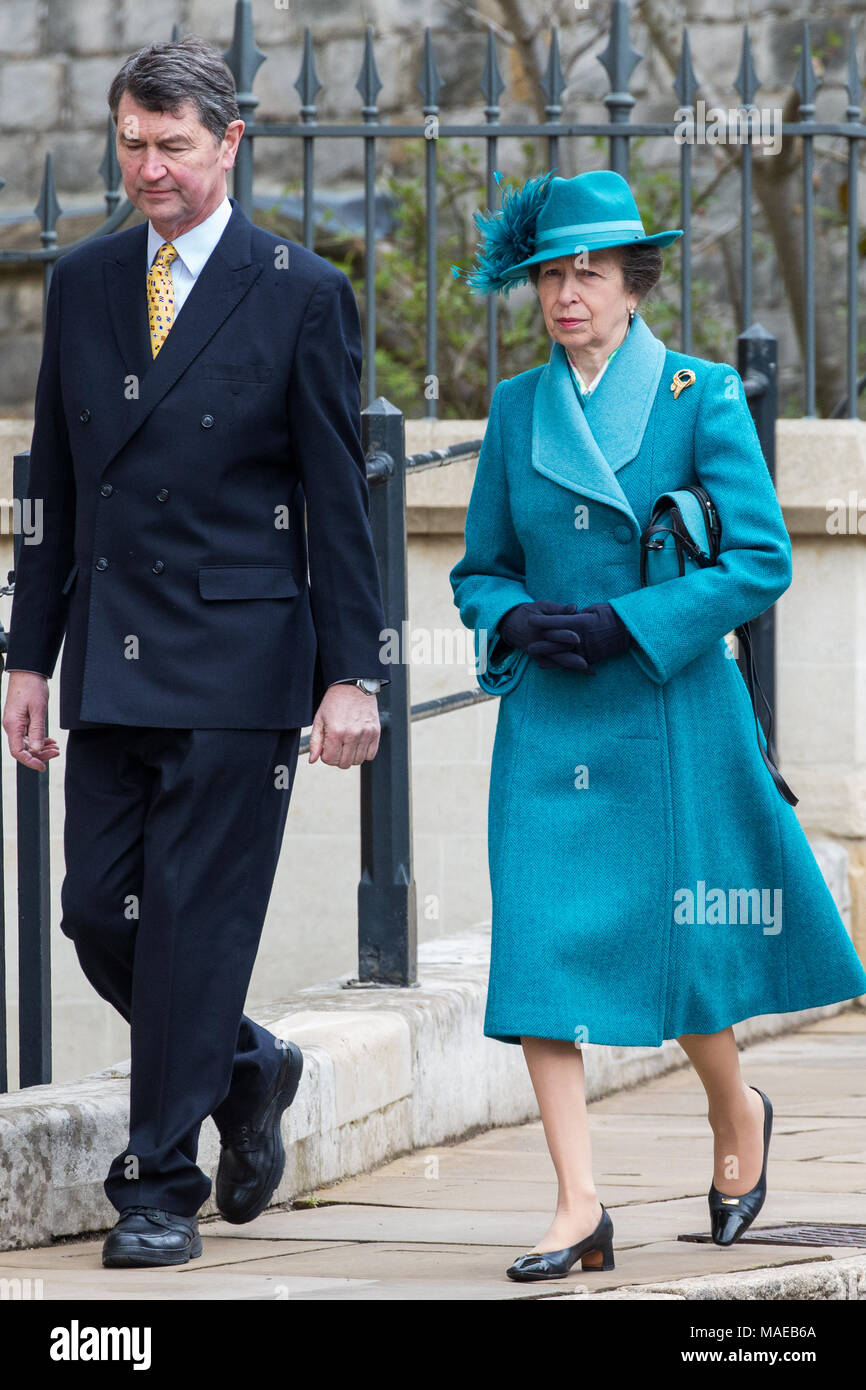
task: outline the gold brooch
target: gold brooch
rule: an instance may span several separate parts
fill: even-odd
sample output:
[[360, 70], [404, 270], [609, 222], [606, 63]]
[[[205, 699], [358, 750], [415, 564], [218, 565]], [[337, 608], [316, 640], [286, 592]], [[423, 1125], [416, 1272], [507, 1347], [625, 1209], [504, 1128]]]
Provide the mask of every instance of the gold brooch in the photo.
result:
[[675, 399], [679, 396], [680, 392], [692, 384], [696, 380], [694, 371], [690, 369], [679, 369], [674, 374], [670, 388], [674, 395]]

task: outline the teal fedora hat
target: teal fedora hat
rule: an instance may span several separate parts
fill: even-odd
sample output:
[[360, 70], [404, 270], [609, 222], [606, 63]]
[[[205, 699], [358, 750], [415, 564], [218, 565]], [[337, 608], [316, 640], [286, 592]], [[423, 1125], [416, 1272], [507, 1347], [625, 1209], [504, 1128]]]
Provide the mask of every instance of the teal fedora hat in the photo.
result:
[[520, 189], [505, 188], [499, 212], [475, 213], [475, 222], [482, 234], [473, 269], [465, 276], [471, 292], [481, 294], [504, 291], [528, 279], [528, 267], [542, 261], [620, 245], [640, 243], [666, 246], [684, 234], [682, 229], [671, 229], [647, 236], [635, 199], [625, 178], [612, 170], [590, 171], [568, 179], [549, 173], [532, 178]]

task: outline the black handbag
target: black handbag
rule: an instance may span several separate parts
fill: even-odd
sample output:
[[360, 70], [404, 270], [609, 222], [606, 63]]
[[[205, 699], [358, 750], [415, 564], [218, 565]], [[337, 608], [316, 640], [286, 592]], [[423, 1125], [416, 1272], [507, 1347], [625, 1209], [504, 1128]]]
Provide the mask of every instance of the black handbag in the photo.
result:
[[[660, 495], [653, 505], [650, 521], [641, 536], [640, 576], [642, 586], [685, 575], [687, 563], [703, 568], [716, 564], [721, 546], [721, 522], [711, 498], [701, 485], [690, 485]], [[745, 655], [745, 678], [752, 705], [759, 751], [779, 791], [788, 803], [794, 806], [799, 802], [776, 766], [777, 758], [773, 740], [773, 712], [760, 684], [755, 663], [750, 622], [746, 621], [734, 630]], [[756, 690], [767, 710], [766, 750], [761, 742], [757, 707]]]

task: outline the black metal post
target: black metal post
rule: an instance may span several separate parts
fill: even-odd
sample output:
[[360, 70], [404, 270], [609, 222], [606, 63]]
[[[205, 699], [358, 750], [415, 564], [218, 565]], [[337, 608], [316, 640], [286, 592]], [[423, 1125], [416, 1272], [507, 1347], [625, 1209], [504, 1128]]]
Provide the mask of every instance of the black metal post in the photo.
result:
[[[376, 136], [364, 140], [364, 328], [365, 332], [364, 373], [365, 398], [370, 405], [376, 397], [376, 190]], [[379, 125], [378, 95], [382, 87], [375, 61], [372, 28], [368, 25], [365, 35], [364, 57], [360, 76], [356, 85], [362, 100], [362, 115], [365, 125]]]
[[609, 114], [612, 132], [609, 139], [609, 168], [627, 179], [629, 174], [631, 132], [627, 130], [635, 99], [628, 89], [630, 76], [635, 66], [644, 56], [631, 46], [630, 29], [630, 6], [627, 0], [612, 0], [608, 44], [603, 53], [596, 56], [607, 72], [612, 88], [603, 98]]
[[[17, 813], [19, 1028], [19, 1087], [48, 1083], [51, 1079], [50, 861], [49, 856], [49, 764], [41, 774], [17, 764]], [[18, 515], [28, 491], [29, 456], [28, 452], [14, 456], [13, 491]], [[16, 526], [14, 534], [14, 559], [17, 566], [22, 541], [21, 526]], [[47, 713], [45, 735], [49, 732]]]
[[410, 986], [417, 980], [417, 906], [412, 864], [411, 723], [408, 660], [403, 641], [407, 623], [407, 551], [405, 491], [405, 442], [403, 414], [381, 396], [362, 412], [362, 435], [370, 479], [370, 517], [382, 586], [386, 627], [396, 636], [398, 658], [389, 667], [390, 683], [378, 695], [382, 730], [377, 758], [361, 767], [361, 876], [358, 889], [359, 983]]
[[[267, 56], [258, 49], [255, 39], [250, 0], [236, 0], [232, 44], [222, 55], [234, 77], [239, 115], [248, 128], [254, 123], [256, 109], [259, 103], [252, 90], [255, 75]], [[237, 149], [233, 173], [233, 195], [246, 215], [253, 220], [253, 138], [245, 133]]]
[[[747, 398], [770, 475], [775, 485], [775, 429], [777, 414], [777, 339], [756, 322], [738, 336], [738, 368], [747, 390]], [[758, 678], [771, 706], [775, 707], [775, 609], [771, 607], [751, 623], [755, 660]], [[740, 653], [740, 666], [745, 678], [744, 653]]]

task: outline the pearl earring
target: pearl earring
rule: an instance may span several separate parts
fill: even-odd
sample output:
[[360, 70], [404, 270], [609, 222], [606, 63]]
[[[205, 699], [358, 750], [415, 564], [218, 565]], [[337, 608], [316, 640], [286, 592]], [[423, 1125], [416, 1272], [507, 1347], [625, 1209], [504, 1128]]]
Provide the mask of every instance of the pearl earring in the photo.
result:
[[633, 322], [635, 314], [635, 309], [631, 308], [629, 311], [629, 323]]

